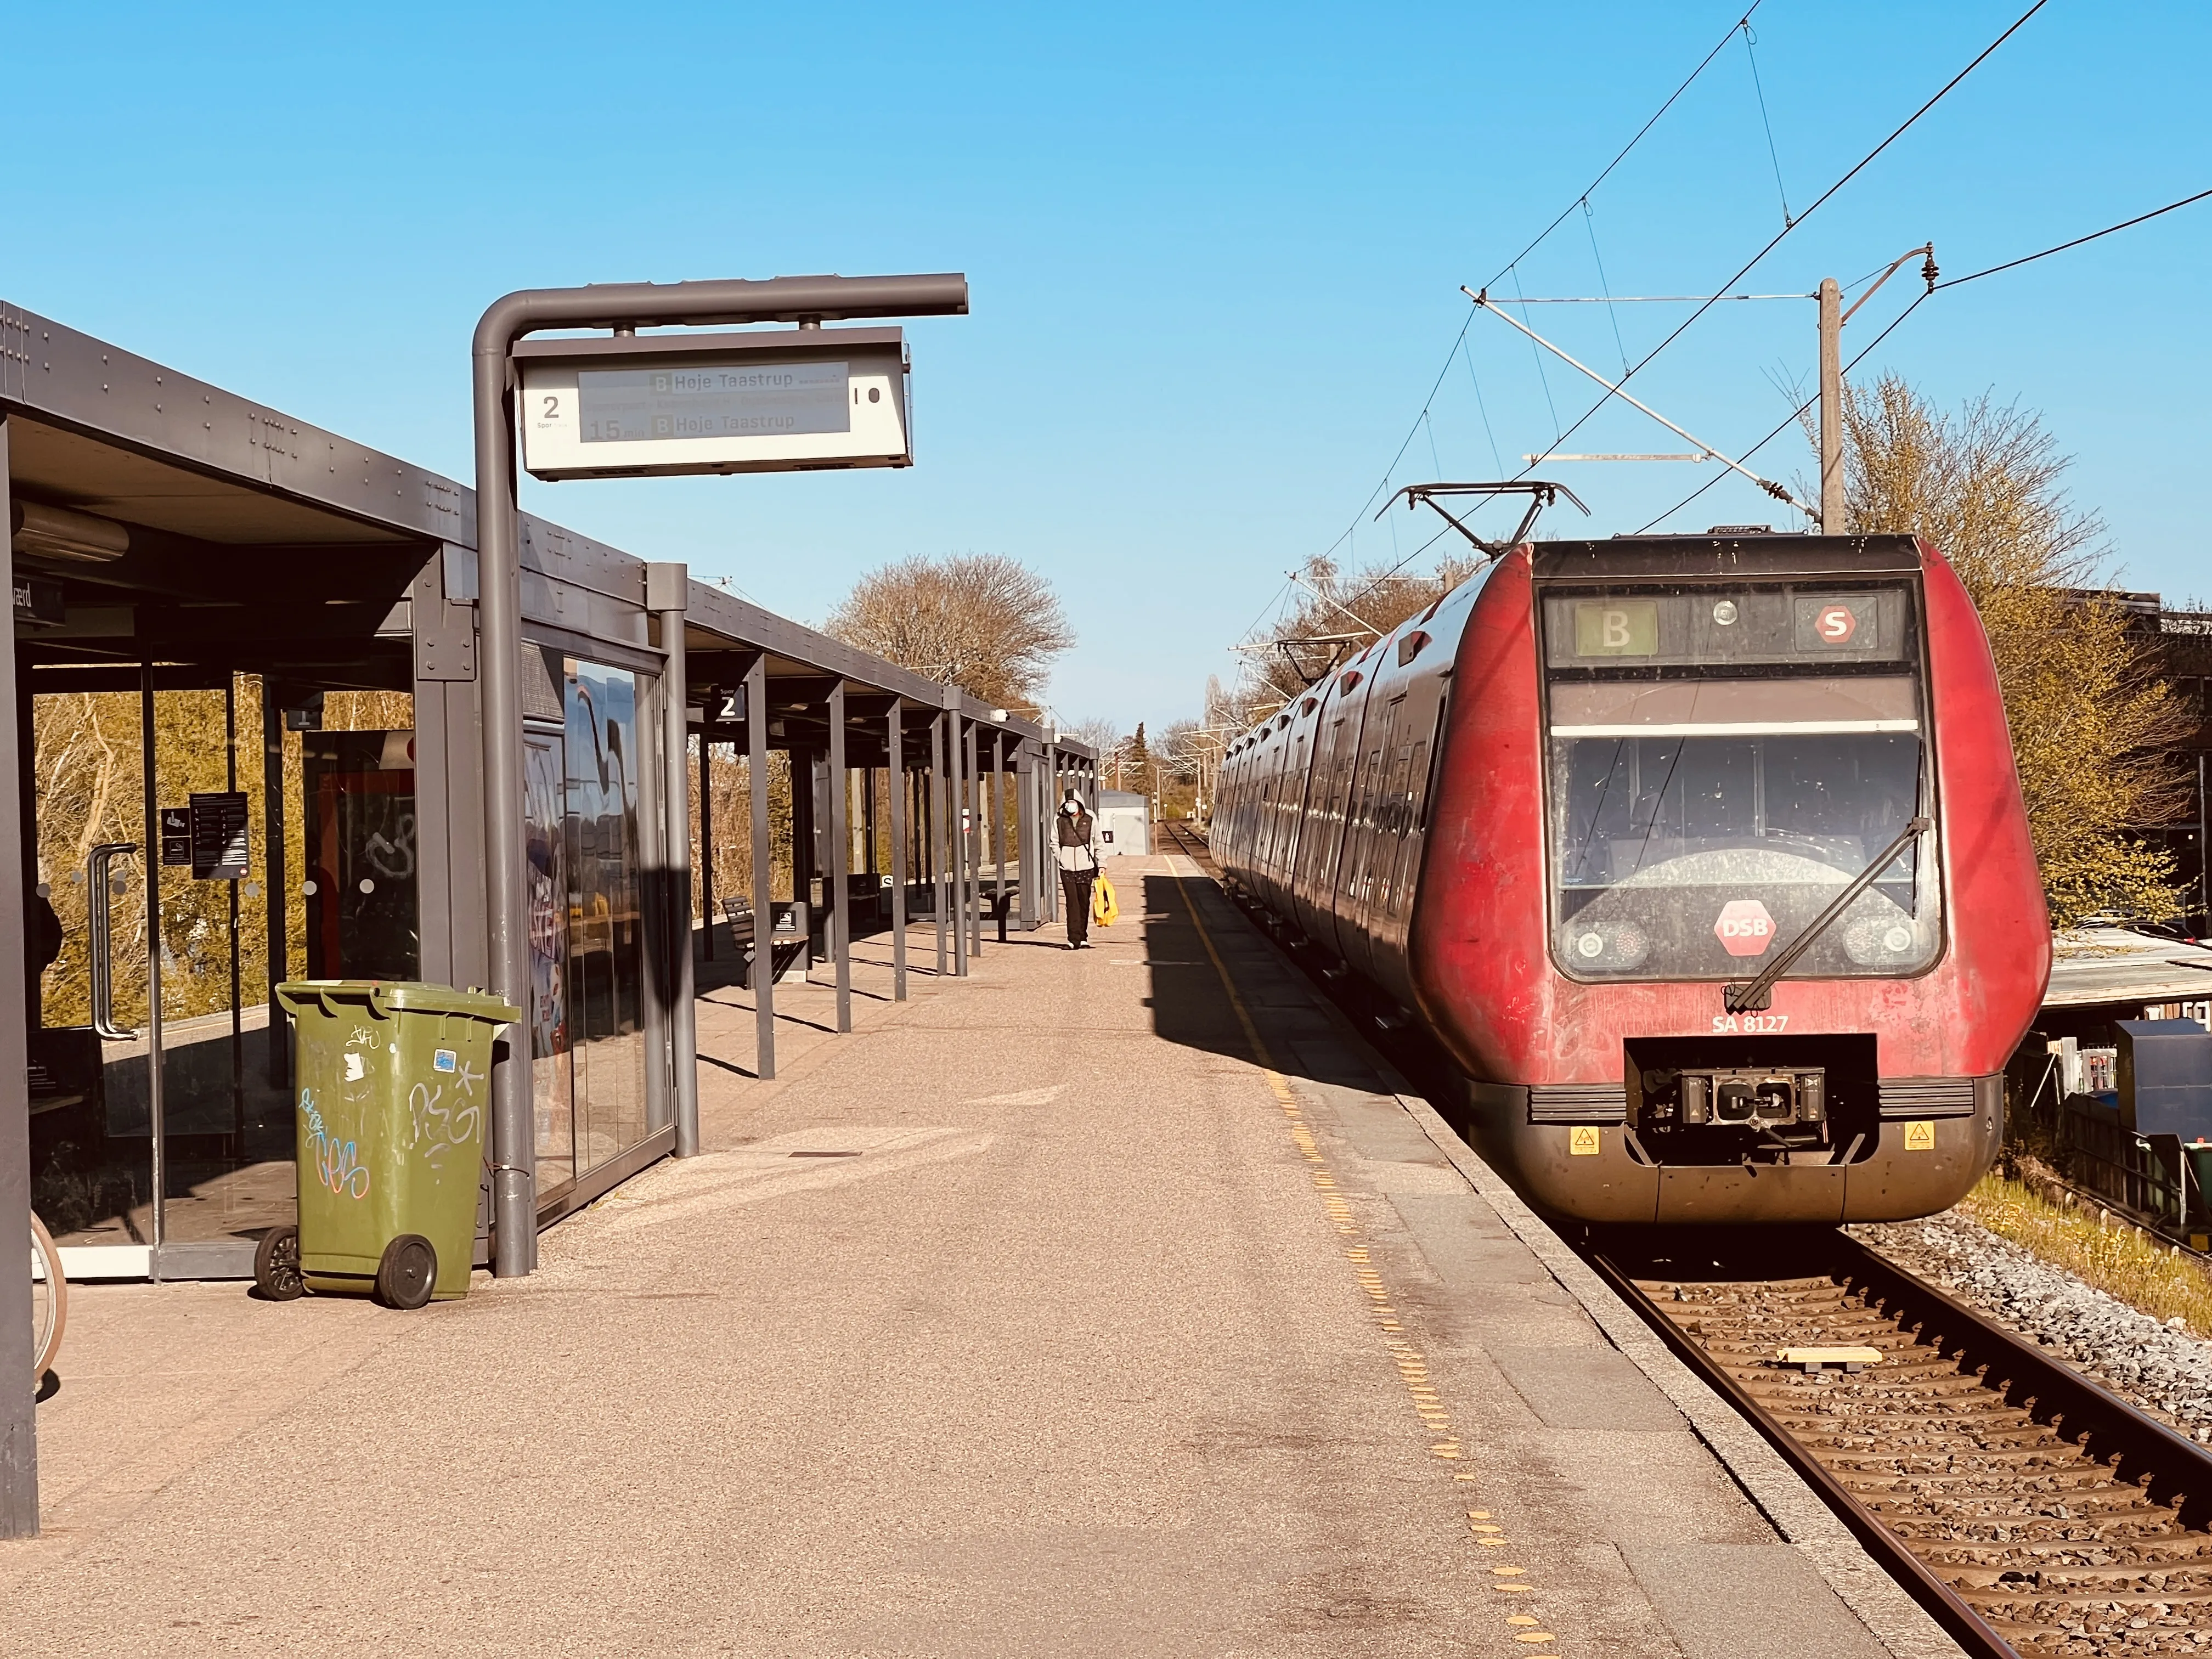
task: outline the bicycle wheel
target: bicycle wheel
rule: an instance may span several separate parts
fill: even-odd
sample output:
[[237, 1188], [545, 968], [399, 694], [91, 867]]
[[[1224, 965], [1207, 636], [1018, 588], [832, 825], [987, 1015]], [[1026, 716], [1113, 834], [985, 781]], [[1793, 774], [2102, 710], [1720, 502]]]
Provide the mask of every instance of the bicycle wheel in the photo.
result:
[[62, 1271], [58, 1250], [46, 1228], [33, 1213], [32, 1219], [33, 1306], [34, 1365], [33, 1386], [42, 1382], [58, 1353], [67, 1322], [68, 1283]]

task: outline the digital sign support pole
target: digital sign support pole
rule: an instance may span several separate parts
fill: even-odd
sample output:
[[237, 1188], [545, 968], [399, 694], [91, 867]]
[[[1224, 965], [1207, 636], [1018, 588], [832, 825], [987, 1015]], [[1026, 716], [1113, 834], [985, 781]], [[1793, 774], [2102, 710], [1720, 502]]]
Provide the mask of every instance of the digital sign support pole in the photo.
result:
[[[522, 648], [513, 349], [524, 336], [543, 329], [735, 325], [966, 313], [966, 278], [950, 274], [847, 278], [831, 276], [656, 284], [635, 283], [514, 292], [492, 303], [478, 321], [471, 347], [479, 576], [479, 672], [485, 796], [488, 958], [493, 990], [528, 1012], [531, 989], [525, 881], [520, 653]], [[494, 1268], [501, 1278], [525, 1274], [534, 1266], [536, 1240], [535, 1148], [526, 1037], [518, 1030], [492, 1080]]]

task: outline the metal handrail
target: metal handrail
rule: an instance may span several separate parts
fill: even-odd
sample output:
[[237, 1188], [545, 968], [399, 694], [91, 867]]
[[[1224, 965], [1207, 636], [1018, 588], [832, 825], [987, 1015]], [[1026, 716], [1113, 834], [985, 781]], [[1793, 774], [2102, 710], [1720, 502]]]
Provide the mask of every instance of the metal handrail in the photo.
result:
[[110, 870], [115, 860], [137, 854], [137, 842], [102, 843], [92, 848], [88, 865], [88, 904], [91, 991], [91, 1023], [97, 1036], [106, 1040], [131, 1040], [141, 1035], [137, 1030], [117, 1026], [114, 1017]]

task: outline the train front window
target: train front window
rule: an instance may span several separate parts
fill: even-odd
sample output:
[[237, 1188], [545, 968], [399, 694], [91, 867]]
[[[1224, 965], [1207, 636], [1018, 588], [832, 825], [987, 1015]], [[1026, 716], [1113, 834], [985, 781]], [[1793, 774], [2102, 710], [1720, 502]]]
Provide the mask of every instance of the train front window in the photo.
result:
[[[1553, 957], [1571, 975], [1600, 979], [1736, 979], [1755, 975], [1771, 951], [1794, 939], [1932, 803], [1909, 588], [1844, 590], [1779, 587], [1726, 592], [1702, 586], [1667, 590], [1553, 592], [1545, 599]], [[1894, 859], [1791, 970], [1793, 978], [1908, 975], [1929, 966], [1942, 945], [1933, 836], [1923, 835]]]

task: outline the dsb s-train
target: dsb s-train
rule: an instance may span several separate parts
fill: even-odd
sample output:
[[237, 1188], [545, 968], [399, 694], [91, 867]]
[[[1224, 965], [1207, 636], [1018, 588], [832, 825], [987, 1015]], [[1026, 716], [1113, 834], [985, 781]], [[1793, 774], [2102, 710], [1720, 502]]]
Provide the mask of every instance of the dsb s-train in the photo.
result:
[[1530, 1200], [1553, 1214], [1594, 1223], [1825, 1223], [1914, 1218], [1954, 1204], [1989, 1166], [2002, 1138], [2003, 1069], [2039, 1006], [2050, 969], [2051, 938], [1990, 648], [1973, 605], [1946, 560], [1914, 537], [1709, 536], [1522, 544], [1231, 745], [1218, 787], [1212, 847], [1227, 877], [1283, 926], [1371, 982], [1427, 1027], [1470, 1080], [1447, 1116]]

